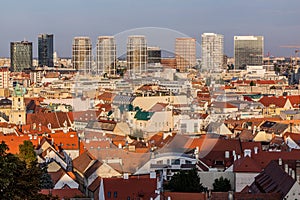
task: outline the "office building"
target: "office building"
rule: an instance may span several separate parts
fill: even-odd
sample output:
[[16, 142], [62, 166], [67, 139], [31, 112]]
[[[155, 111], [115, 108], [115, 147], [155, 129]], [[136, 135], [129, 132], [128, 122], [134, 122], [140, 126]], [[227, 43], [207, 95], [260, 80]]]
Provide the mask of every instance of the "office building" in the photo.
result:
[[196, 39], [194, 38], [176, 38], [175, 48], [176, 60], [176, 68], [181, 72], [187, 72], [190, 68], [195, 66], [196, 64]]
[[90, 74], [92, 69], [91, 70], [92, 64], [92, 46], [91, 41], [89, 37], [75, 37], [73, 41], [72, 50], [72, 60], [73, 68], [79, 71], [79, 73], [84, 74]]
[[202, 69], [205, 69], [211, 71], [218, 71], [222, 70], [223, 61], [224, 41], [224, 36], [219, 34], [211, 33], [203, 33], [202, 36]]
[[148, 64], [149, 63], [161, 63], [161, 49], [158, 47], [147, 47]]
[[139, 35], [132, 35], [134, 36], [129, 36], [127, 42], [127, 69], [130, 75], [131, 76], [140, 75], [147, 72], [147, 45], [145, 36]]
[[235, 69], [246, 69], [246, 66], [249, 65], [255, 66], [264, 64], [263, 63], [264, 45], [264, 37], [262, 36], [234, 36], [234, 53], [235, 65]]
[[54, 66], [53, 61], [53, 55], [54, 51], [53, 50], [53, 34], [39, 34], [38, 37], [38, 65], [41, 66], [45, 66], [52, 67]]
[[20, 41], [22, 42], [11, 42], [10, 48], [11, 52], [11, 66], [10, 70], [14, 72], [20, 72], [24, 70], [26, 68], [31, 68], [32, 66], [32, 42], [24, 41]]
[[98, 37], [97, 46], [97, 63], [96, 74], [100, 74], [99, 75], [103, 72], [104, 76], [116, 76], [116, 46], [115, 41], [113, 36], [100, 36]]

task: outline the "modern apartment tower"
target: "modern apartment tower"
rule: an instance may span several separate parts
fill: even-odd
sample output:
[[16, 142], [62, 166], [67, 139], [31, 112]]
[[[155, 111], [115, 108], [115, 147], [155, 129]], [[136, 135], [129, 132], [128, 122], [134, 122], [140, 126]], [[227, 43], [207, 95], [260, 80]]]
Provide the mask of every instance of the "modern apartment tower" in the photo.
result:
[[141, 35], [132, 35], [134, 36], [129, 36], [127, 42], [127, 66], [129, 73], [130, 76], [140, 75], [147, 72], [147, 45], [145, 36]]
[[52, 67], [54, 66], [53, 59], [53, 52], [54, 54], [53, 47], [53, 34], [39, 34], [38, 37], [38, 62], [39, 66], [45, 66]]
[[32, 67], [32, 42], [24, 41], [20, 41], [22, 42], [11, 42], [10, 46], [11, 60], [11, 66], [10, 70], [14, 72], [19, 72], [23, 71], [23, 69]]
[[176, 60], [176, 68], [181, 72], [186, 72], [192, 67], [196, 65], [196, 39], [194, 38], [176, 38], [175, 48]]
[[100, 75], [102, 72], [105, 76], [112, 77], [116, 76], [116, 47], [115, 40], [113, 36], [100, 36], [98, 37], [97, 46], [97, 53], [96, 57], [97, 57], [96, 61], [97, 63], [96, 74]]
[[92, 46], [91, 41], [89, 37], [75, 37], [73, 41], [72, 50], [72, 60], [73, 68], [79, 71], [79, 73], [84, 74], [91, 74], [92, 58]]
[[202, 36], [202, 68], [207, 70], [210, 71], [218, 71], [222, 70], [223, 61], [224, 47], [224, 36], [219, 34], [211, 33], [203, 33]]
[[245, 69], [247, 65], [252, 65], [254, 66], [263, 64], [264, 44], [264, 37], [262, 36], [234, 36], [234, 53], [235, 65], [235, 69]]

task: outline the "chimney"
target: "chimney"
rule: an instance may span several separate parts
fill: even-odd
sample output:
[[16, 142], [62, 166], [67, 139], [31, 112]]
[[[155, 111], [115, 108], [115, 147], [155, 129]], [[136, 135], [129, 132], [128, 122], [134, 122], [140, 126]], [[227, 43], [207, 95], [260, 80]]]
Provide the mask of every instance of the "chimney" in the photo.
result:
[[254, 154], [258, 154], [258, 147], [255, 146], [254, 149]]
[[285, 166], [285, 171], [288, 175], [289, 173], [289, 169], [288, 164], [283, 165]]
[[124, 173], [123, 175], [123, 179], [125, 179], [125, 180], [129, 179], [129, 174], [128, 173]]
[[280, 157], [278, 160], [278, 163], [281, 167], [282, 163], [282, 159]]

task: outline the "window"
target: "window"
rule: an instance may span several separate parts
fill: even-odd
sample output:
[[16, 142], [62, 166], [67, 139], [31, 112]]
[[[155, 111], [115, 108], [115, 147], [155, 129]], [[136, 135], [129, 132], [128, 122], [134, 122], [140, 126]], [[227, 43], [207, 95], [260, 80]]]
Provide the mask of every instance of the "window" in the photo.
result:
[[108, 192], [107, 197], [110, 198], [111, 198], [111, 192]]
[[117, 198], [117, 192], [115, 190], [114, 194], [114, 198]]
[[179, 165], [180, 163], [180, 159], [172, 159], [171, 162], [172, 165]]

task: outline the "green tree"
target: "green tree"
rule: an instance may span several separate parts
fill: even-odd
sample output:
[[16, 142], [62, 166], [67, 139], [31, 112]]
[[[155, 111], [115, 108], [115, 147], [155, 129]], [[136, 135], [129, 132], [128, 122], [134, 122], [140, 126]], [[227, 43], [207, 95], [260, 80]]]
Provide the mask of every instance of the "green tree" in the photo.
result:
[[41, 169], [38, 165], [36, 160], [31, 161], [29, 165], [23, 160], [22, 160], [17, 156], [13, 154], [7, 152], [9, 149], [7, 145], [2, 141], [0, 145], [0, 187], [1, 185], [0, 192], [0, 199], [26, 200], [45, 199], [54, 199], [51, 197], [39, 194], [40, 188], [41, 190], [40, 184], [40, 180], [43, 173]]
[[192, 169], [194, 170], [190, 170], [186, 171], [182, 170], [175, 174], [173, 176], [169, 182], [166, 186], [166, 189], [168, 189], [175, 192], [203, 192], [205, 189], [200, 182], [200, 179], [197, 173], [196, 169]]
[[213, 188], [215, 189], [212, 189], [216, 192], [227, 192], [231, 190], [231, 187], [230, 180], [226, 178], [223, 178], [222, 175], [219, 179], [215, 179], [213, 184]]
[[26, 141], [28, 140], [24, 141], [23, 140], [23, 144], [20, 144], [19, 147], [19, 151], [18, 158], [19, 156], [20, 160], [25, 161], [25, 162], [28, 168], [33, 162], [35, 162], [37, 158], [36, 159], [36, 154], [34, 150], [34, 147], [31, 141]]

